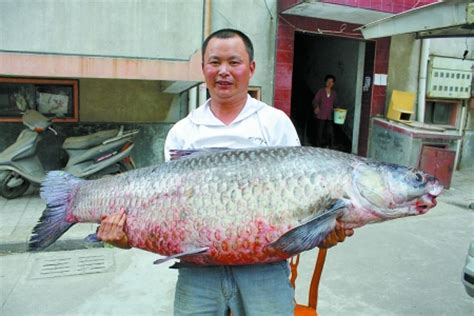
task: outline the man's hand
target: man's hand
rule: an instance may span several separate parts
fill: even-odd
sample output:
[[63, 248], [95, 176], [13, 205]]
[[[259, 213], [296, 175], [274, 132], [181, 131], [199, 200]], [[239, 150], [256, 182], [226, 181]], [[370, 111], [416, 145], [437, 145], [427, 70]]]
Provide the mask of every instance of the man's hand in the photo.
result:
[[120, 248], [127, 249], [131, 248], [128, 242], [128, 238], [124, 231], [124, 227], [126, 220], [126, 214], [123, 208], [120, 212], [109, 216], [105, 216], [105, 215], [101, 217], [101, 223], [97, 231], [97, 238], [114, 246]]
[[350, 237], [354, 234], [354, 230], [352, 229], [345, 229], [343, 223], [336, 221], [336, 226], [332, 232], [330, 232], [323, 242], [320, 243], [319, 248], [330, 248], [334, 246], [338, 243], [344, 241], [346, 237]]
[[318, 115], [320, 110], [319, 106], [316, 106], [313, 111], [315, 115]]

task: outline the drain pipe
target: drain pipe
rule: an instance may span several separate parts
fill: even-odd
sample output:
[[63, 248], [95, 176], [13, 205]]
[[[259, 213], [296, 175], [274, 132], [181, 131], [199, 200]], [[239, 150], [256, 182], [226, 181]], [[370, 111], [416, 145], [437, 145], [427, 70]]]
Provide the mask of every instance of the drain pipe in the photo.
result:
[[[212, 0], [204, 0], [204, 14], [203, 21], [204, 25], [203, 26], [203, 40], [209, 36], [212, 32], [212, 16], [211, 12], [212, 6]], [[207, 88], [205, 82], [200, 84], [196, 87], [196, 91], [198, 98], [198, 102], [196, 106], [198, 106], [202, 104], [204, 104], [207, 99]]]
[[423, 124], [425, 113], [425, 101], [427, 81], [427, 73], [428, 63], [430, 51], [430, 39], [421, 39], [421, 51], [420, 56], [419, 75], [418, 92], [417, 101], [417, 121]]
[[456, 152], [453, 170], [457, 170], [461, 169], [459, 167], [460, 161], [462, 157], [463, 141], [465, 134], [465, 129], [467, 125], [467, 111], [468, 105], [469, 107], [468, 101], [462, 101], [461, 106], [461, 112], [459, 124], [459, 129], [458, 133], [461, 138], [462, 139], [457, 140], [456, 148]]
[[205, 0], [204, 7], [204, 32], [203, 37], [205, 38], [209, 35], [211, 34], [211, 18], [212, 20], [211, 13], [211, 0]]

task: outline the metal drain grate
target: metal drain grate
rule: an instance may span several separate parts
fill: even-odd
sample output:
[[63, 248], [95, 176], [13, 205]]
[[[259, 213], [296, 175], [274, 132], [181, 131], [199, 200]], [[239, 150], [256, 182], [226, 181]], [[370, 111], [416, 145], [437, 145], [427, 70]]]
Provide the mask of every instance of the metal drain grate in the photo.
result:
[[69, 255], [55, 258], [38, 258], [33, 266], [30, 276], [31, 279], [50, 278], [76, 275], [100, 273], [105, 272], [111, 268], [113, 264], [112, 256], [98, 255]]

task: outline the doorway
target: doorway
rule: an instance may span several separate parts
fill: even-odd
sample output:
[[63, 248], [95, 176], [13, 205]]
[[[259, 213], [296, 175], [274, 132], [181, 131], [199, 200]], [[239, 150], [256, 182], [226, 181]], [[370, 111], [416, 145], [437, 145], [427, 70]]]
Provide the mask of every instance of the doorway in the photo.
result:
[[316, 140], [316, 121], [313, 113], [312, 100], [319, 89], [324, 88], [326, 75], [330, 74], [336, 77], [334, 89], [337, 95], [338, 102], [337, 106], [346, 109], [347, 113], [345, 121], [342, 125], [334, 124], [334, 149], [346, 152], [357, 153], [363, 93], [370, 91], [370, 81], [368, 87], [364, 87], [364, 67], [366, 55], [366, 42], [354, 39], [300, 32], [296, 32], [295, 36], [291, 107], [291, 115], [303, 144], [307, 146], [315, 146]]

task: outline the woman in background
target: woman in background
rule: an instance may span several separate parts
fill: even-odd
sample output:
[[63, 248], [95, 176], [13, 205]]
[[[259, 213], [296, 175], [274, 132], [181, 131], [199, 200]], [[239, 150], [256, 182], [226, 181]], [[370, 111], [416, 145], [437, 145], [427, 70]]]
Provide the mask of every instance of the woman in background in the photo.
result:
[[325, 78], [325, 87], [318, 90], [312, 102], [313, 110], [317, 124], [316, 129], [316, 147], [325, 147], [334, 148], [333, 116], [333, 110], [338, 101], [336, 93], [333, 88], [336, 80], [335, 76], [328, 74]]

